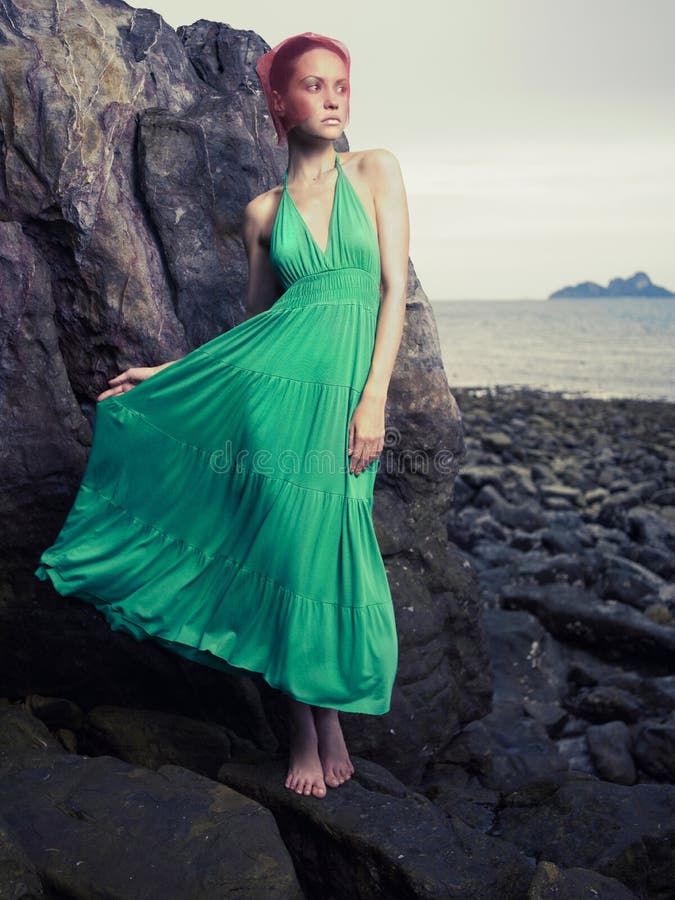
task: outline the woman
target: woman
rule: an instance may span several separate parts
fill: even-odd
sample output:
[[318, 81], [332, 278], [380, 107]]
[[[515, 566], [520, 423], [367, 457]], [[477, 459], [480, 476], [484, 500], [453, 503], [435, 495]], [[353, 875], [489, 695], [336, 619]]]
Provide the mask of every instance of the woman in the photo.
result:
[[150, 638], [185, 657], [227, 672], [261, 678], [288, 696], [292, 728], [286, 788], [320, 798], [354, 773], [339, 722], [338, 710], [378, 714], [389, 711], [398, 649], [392, 601], [372, 522], [374, 467], [383, 448], [385, 400], [403, 329], [408, 257], [408, 211], [399, 165], [392, 153], [381, 149], [337, 154], [333, 146], [349, 119], [349, 53], [342, 42], [308, 32], [286, 39], [261, 57], [257, 67], [280, 142], [288, 141], [289, 160], [282, 184], [256, 197], [245, 208], [243, 234], [249, 265], [246, 320], [181, 358], [155, 367], [133, 367], [109, 380], [111, 388], [99, 394], [94, 439], [77, 498], [53, 546], [43, 552], [35, 575], [51, 579], [58, 592], [93, 602], [111, 624], [140, 640]]

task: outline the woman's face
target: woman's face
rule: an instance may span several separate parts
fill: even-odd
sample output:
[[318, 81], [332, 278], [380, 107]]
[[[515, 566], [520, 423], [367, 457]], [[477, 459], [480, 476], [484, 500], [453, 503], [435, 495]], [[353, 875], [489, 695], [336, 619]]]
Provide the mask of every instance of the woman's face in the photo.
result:
[[305, 52], [297, 58], [284, 95], [279, 98], [282, 104], [279, 108], [290, 128], [301, 125], [315, 135], [320, 135], [332, 140], [337, 140], [349, 121], [349, 106], [350, 88], [346, 64], [339, 55], [328, 49], [316, 48]]

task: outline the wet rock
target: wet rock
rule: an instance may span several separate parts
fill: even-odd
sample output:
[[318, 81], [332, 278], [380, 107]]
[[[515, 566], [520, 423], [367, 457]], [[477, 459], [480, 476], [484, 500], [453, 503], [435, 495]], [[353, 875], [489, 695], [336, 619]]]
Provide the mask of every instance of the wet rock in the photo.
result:
[[77, 730], [81, 728], [85, 720], [85, 714], [79, 706], [66, 698], [56, 697], [47, 697], [36, 694], [30, 694], [25, 699], [25, 707], [34, 716], [42, 721], [49, 728], [65, 728], [73, 730]]
[[658, 575], [641, 565], [616, 554], [605, 554], [603, 560], [603, 570], [598, 580], [599, 591], [603, 597], [616, 600], [644, 609], [647, 604], [643, 603], [644, 598], [654, 594], [658, 595], [660, 591], [665, 585], [664, 580]]
[[629, 511], [634, 507], [638, 506], [641, 502], [658, 488], [658, 482], [644, 482], [636, 485], [632, 485], [625, 490], [613, 494], [601, 503], [598, 515], [598, 520], [601, 524], [626, 527]]
[[[478, 573], [495, 683], [493, 710], [486, 722], [475, 723], [449, 743], [445, 757], [428, 770], [439, 797], [461, 796], [467, 789], [456, 773], [467, 770], [469, 782], [487, 790], [494, 775], [493, 754], [516, 758], [518, 739], [522, 737], [526, 771], [532, 757], [531, 736], [515, 722], [526, 715], [541, 724], [567, 769], [631, 785], [669, 780], [669, 718], [673, 711], [673, 653], [675, 633], [675, 555], [670, 546], [675, 517], [667, 501], [675, 479], [675, 404], [654, 401], [572, 399], [541, 391], [496, 389], [456, 391], [465, 422], [473, 495], [465, 492], [461, 513], [463, 552]], [[540, 649], [531, 658], [525, 645], [498, 616], [519, 611], [535, 615], [546, 640], [530, 637], [531, 645]], [[546, 668], [548, 660], [568, 678], [556, 679], [554, 690], [542, 680], [523, 678], [523, 663]], [[504, 430], [513, 440], [508, 453], [484, 448], [478, 436], [486, 430]], [[515, 526], [510, 511], [527, 501], [543, 524], [532, 530]], [[484, 824], [495, 809], [461, 800], [465, 808]], [[512, 719], [511, 738], [495, 735], [493, 721], [510, 715]], [[636, 754], [634, 737], [643, 734], [642, 755]], [[563, 501], [553, 510], [543, 502]], [[513, 420], [526, 424], [513, 430]], [[508, 679], [509, 665], [517, 677]]]
[[[660, 546], [675, 553], [675, 523], [652, 509], [639, 506], [631, 509], [627, 515], [626, 522], [631, 539], [653, 546]], [[660, 494], [660, 500], [665, 499], [663, 490]], [[675, 489], [670, 489], [671, 493], [675, 494]]]
[[508, 585], [504, 590], [504, 603], [507, 608], [527, 609], [537, 616], [547, 629], [559, 638], [580, 643], [610, 658], [645, 656], [671, 663], [675, 646], [675, 629], [654, 624], [648, 618], [632, 608], [612, 601], [602, 601], [591, 592], [568, 584], [534, 585]]
[[675, 716], [671, 716], [670, 720], [662, 723], [646, 723], [637, 729], [634, 741], [634, 755], [640, 766], [648, 773], [656, 779], [671, 782], [675, 782]]
[[610, 721], [600, 725], [591, 725], [586, 732], [589, 750], [596, 770], [603, 779], [619, 784], [630, 785], [635, 783], [637, 776], [636, 769], [631, 752], [632, 740], [630, 730], [624, 721]]
[[550, 552], [554, 554], [580, 554], [583, 550], [583, 544], [578, 534], [563, 527], [558, 527], [554, 526], [543, 529], [540, 534], [540, 539], [543, 546]]
[[98, 706], [90, 710], [80, 734], [80, 750], [91, 755], [109, 754], [131, 763], [153, 769], [165, 764], [176, 764], [214, 779], [223, 760], [240, 758], [250, 760], [268, 758], [269, 754], [243, 739], [230, 729], [216, 723], [200, 721], [186, 716], [160, 711], [107, 706]]
[[484, 432], [481, 436], [482, 447], [489, 452], [495, 452], [501, 454], [509, 450], [513, 444], [511, 437], [507, 433], [496, 431]]
[[529, 856], [554, 863], [561, 868], [583, 867], [618, 880], [639, 896], [660, 897], [669, 895], [675, 876], [675, 787], [668, 785], [644, 784], [629, 786], [614, 784], [587, 776], [571, 775], [558, 785], [543, 785], [540, 794], [532, 789], [507, 796], [498, 814], [498, 821], [491, 833], [513, 842]]
[[438, 762], [429, 767], [420, 791], [449, 816], [460, 819], [474, 830], [486, 833], [493, 827], [495, 820], [495, 813], [501, 797], [499, 791], [485, 787], [476, 776], [469, 775], [463, 767], [450, 763]]
[[535, 702], [557, 704], [567, 691], [568, 665], [561, 646], [542, 625], [536, 617], [525, 611], [509, 611], [501, 609], [485, 610], [482, 617], [494, 678], [493, 707], [505, 703], [531, 703]]
[[285, 770], [278, 762], [256, 766], [227, 763], [220, 769], [219, 780], [271, 808], [295, 863], [305, 894], [318, 897], [343, 896], [356, 897], [451, 898], [513, 900], [524, 895], [531, 880], [532, 864], [506, 841], [496, 840], [471, 829], [460, 818], [446, 815], [425, 797], [388, 778], [381, 780], [376, 763], [352, 757], [356, 771], [350, 780], [320, 799], [296, 794], [282, 786]]
[[154, 772], [105, 755], [93, 758], [66, 753], [41, 722], [19, 707], [0, 709], [0, 793], [3, 798], [3, 817], [11, 836], [33, 865], [49, 896], [180, 897], [220, 898], [224, 895], [245, 898], [292, 898], [298, 900], [303, 896], [290, 858], [271, 813], [258, 803], [228, 787], [177, 766], [165, 765]]
[[578, 489], [565, 484], [555, 483], [553, 484], [545, 484], [540, 486], [540, 495], [545, 504], [548, 499], [563, 499], [567, 501], [569, 506], [584, 506], [584, 498], [583, 493]]
[[610, 722], [616, 719], [629, 723], [636, 722], [646, 710], [642, 703], [630, 692], [613, 685], [604, 684], [593, 687], [581, 689], [574, 698], [568, 698], [565, 704], [567, 708], [577, 716], [596, 723]]
[[572, 583], [580, 580], [583, 584], [584, 572], [583, 560], [575, 555], [567, 553], [560, 553], [553, 556], [543, 553], [531, 552], [523, 560], [519, 560], [517, 570], [519, 578], [532, 580], [540, 584], [551, 584], [564, 580]]
[[478, 776], [481, 784], [491, 789], [508, 792], [540, 779], [556, 776], [568, 768], [567, 761], [560, 755], [555, 742], [549, 736], [545, 726], [537, 720], [523, 715], [519, 704], [502, 704], [478, 722], [470, 723], [448, 746], [444, 753], [443, 761], [457, 765]]
[[638, 896], [617, 880], [577, 866], [563, 870], [550, 861], [542, 861], [538, 865], [527, 895], [527, 900], [579, 900], [637, 900]]
[[0, 897], [10, 900], [41, 900], [46, 897], [37, 868], [32, 862], [20, 843], [13, 835], [11, 827], [7, 824], [4, 818], [0, 814]]

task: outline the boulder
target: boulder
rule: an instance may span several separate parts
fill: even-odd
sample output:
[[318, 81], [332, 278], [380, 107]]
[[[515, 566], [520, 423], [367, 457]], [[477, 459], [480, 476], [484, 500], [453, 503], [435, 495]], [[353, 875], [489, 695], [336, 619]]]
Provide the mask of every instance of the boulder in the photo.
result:
[[9, 706], [0, 711], [0, 790], [4, 822], [11, 839], [31, 865], [22, 864], [26, 881], [36, 872], [48, 896], [109, 897], [182, 897], [221, 898], [225, 895], [245, 899], [276, 897], [301, 900], [302, 894], [291, 859], [271, 813], [257, 802], [220, 783], [175, 765], [163, 765], [156, 772], [106, 755], [92, 758], [67, 753], [41, 722], [19, 707]]
[[277, 762], [259, 765], [225, 763], [219, 771], [219, 780], [265, 805], [273, 812], [292, 857], [307, 897], [409, 898], [468, 900], [515, 900], [523, 896], [531, 879], [532, 864], [509, 843], [475, 832], [459, 818], [448, 816], [424, 796], [409, 789], [375, 763], [352, 757], [356, 771], [350, 780], [320, 799], [297, 794], [283, 787], [284, 768]]
[[628, 786], [614, 784], [577, 773], [571, 773], [557, 785], [545, 784], [514, 792], [505, 798], [492, 834], [513, 842], [529, 856], [551, 862], [563, 869], [581, 867], [617, 880], [641, 897], [666, 897], [671, 890], [675, 875], [675, 786], [651, 784]]

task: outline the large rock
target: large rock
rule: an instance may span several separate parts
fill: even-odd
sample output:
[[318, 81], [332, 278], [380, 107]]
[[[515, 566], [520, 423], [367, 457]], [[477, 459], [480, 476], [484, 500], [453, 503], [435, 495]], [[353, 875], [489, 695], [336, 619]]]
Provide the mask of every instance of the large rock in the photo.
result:
[[475, 832], [459, 819], [447, 817], [425, 797], [411, 790], [374, 763], [355, 757], [355, 775], [348, 781], [319, 800], [296, 794], [283, 786], [284, 767], [276, 761], [261, 765], [226, 763], [220, 768], [219, 780], [265, 805], [274, 813], [281, 833], [295, 863], [305, 894], [310, 897], [407, 898], [450, 900], [513, 900], [523, 897], [532, 876], [532, 863], [507, 842]]
[[[180, 356], [243, 319], [247, 267], [240, 231], [245, 202], [280, 181], [287, 153], [278, 146], [253, 63], [268, 46], [257, 34], [204, 20], [175, 31], [150, 9], [134, 9], [119, 0], [75, 0], [46, 14], [39, 0], [0, 8], [0, 137], [3, 165], [0, 181], [0, 301], [3, 311], [0, 353], [0, 446], [5, 487], [1, 526], [7, 570], [0, 595], [0, 655], [7, 692], [66, 696], [86, 707], [101, 704], [140, 706], [211, 716], [262, 747], [286, 738], [278, 694], [209, 671], [110, 630], [83, 601], [65, 602], [32, 575], [38, 556], [57, 534], [84, 470], [95, 417], [96, 395], [108, 385], [106, 379], [132, 365], [151, 365]], [[448, 550], [444, 525], [464, 447], [461, 416], [447, 385], [430, 305], [410, 265], [405, 332], [389, 394], [387, 421], [389, 438], [376, 483], [374, 518], [395, 601], [400, 637], [400, 665], [390, 714], [380, 717], [342, 716], [351, 749], [389, 765], [402, 777], [414, 781], [461, 726], [490, 710], [491, 674], [480, 627], [477, 583], [466, 563]]]
[[642, 897], [671, 897], [675, 874], [675, 788], [671, 785], [641, 784], [629, 787], [610, 783], [577, 773], [572, 773], [557, 784], [532, 785], [522, 792], [516, 791], [505, 798], [492, 834], [513, 842], [529, 856], [550, 861], [563, 868], [582, 867], [618, 880]]
[[552, 862], [542, 860], [537, 867], [533, 881], [528, 889], [527, 900], [579, 900], [587, 897], [596, 900], [637, 900], [638, 896], [617, 880], [580, 867], [574, 866], [567, 869], [561, 869]]
[[591, 648], [599, 655], [610, 659], [646, 657], [672, 665], [675, 648], [675, 628], [656, 624], [633, 608], [614, 601], [602, 601], [590, 591], [563, 583], [543, 587], [525, 583], [509, 585], [503, 591], [504, 607], [511, 609], [525, 609], [536, 615], [550, 632], [563, 640], [574, 641]]
[[[104, 755], [93, 758], [67, 754], [42, 723], [20, 708], [8, 706], [0, 711], [0, 788], [4, 828], [16, 850], [9, 854], [15, 869], [20, 867], [25, 880], [38, 875], [49, 896], [138, 898], [143, 897], [183, 898], [286, 898], [298, 900], [303, 897], [294, 868], [272, 814], [256, 802], [223, 785], [178, 766], [164, 765], [155, 772]], [[0, 880], [0, 895], [11, 896], [4, 891]]]

